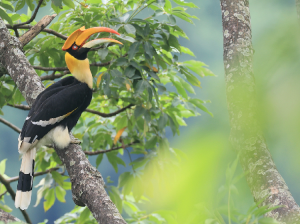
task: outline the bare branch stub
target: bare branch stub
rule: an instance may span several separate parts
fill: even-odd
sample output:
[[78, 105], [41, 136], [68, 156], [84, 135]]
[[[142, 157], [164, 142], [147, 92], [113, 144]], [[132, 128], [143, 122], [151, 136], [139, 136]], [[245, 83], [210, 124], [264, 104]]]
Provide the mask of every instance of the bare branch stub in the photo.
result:
[[[19, 39], [23, 46], [24, 46], [28, 43], [36, 36], [46, 27], [47, 27], [56, 16], [56, 14], [50, 16], [48, 15], [44, 16], [38, 23], [30, 28], [26, 33], [22, 35]], [[14, 29], [16, 29], [15, 27]]]
[[246, 178], [255, 201], [257, 202], [265, 198], [264, 202], [260, 206], [267, 205], [271, 207], [281, 205], [283, 206], [267, 213], [266, 216], [271, 217], [281, 222], [286, 222], [297, 223], [300, 217], [300, 211], [299, 207], [293, 198], [285, 182], [279, 173], [274, 163], [262, 133], [258, 117], [258, 109], [255, 91], [256, 87], [253, 72], [252, 63], [253, 51], [249, 4], [249, 0], [221, 0], [224, 48], [224, 61], [227, 101], [231, 130], [230, 138], [233, 148], [240, 153], [240, 162], [244, 170], [247, 174]]

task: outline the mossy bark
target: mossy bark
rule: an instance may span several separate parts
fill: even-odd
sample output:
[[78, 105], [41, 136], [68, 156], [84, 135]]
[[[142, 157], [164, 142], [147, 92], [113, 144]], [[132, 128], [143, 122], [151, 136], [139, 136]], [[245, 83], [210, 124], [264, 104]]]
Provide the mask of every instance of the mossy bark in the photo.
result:
[[264, 202], [260, 205], [268, 205], [272, 207], [280, 205], [283, 206], [266, 214], [266, 216], [274, 218], [282, 223], [286, 222], [297, 223], [300, 217], [300, 210], [281, 175], [279, 173], [273, 161], [262, 133], [257, 116], [258, 110], [255, 88], [255, 81], [253, 73], [252, 62], [253, 54], [249, 4], [249, 0], [221, 0], [224, 48], [224, 62], [227, 100], [231, 129], [230, 140], [234, 148], [240, 155], [240, 162], [244, 170], [247, 174], [246, 178], [255, 201], [257, 202], [265, 198]]

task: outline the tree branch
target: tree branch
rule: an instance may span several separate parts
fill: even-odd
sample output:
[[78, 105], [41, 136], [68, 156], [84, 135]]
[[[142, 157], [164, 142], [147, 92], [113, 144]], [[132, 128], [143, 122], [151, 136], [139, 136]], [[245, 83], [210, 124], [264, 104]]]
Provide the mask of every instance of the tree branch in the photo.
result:
[[133, 104], [129, 104], [129, 105], [114, 112], [110, 113], [103, 113], [93, 110], [87, 108], [85, 111], [86, 112], [92, 113], [98, 115], [102, 117], [112, 117], [126, 110], [127, 109], [132, 107], [133, 106], [135, 105]]
[[40, 7], [43, 1], [44, 0], [40, 0], [31, 18], [27, 21], [22, 23], [16, 24], [13, 25], [13, 28], [16, 28], [22, 25], [28, 24], [32, 22], [35, 18]]
[[17, 105], [7, 104], [8, 106], [16, 108], [23, 110], [30, 110], [30, 107], [27, 105]]
[[0, 210], [0, 221], [3, 221], [4, 223], [15, 222], [23, 222], [17, 218], [6, 212], [1, 209]]
[[[46, 71], [69, 71], [68, 67], [47, 67], [37, 66], [33, 66], [34, 69]], [[101, 63], [97, 62], [99, 63], [91, 63], [90, 66], [92, 66], [103, 67], [108, 65], [111, 64], [111, 61], [103, 63]]]
[[[68, 37], [55, 31], [51, 29], [46, 28], [48, 29], [44, 29], [40, 32], [45, 32], [51, 34], [60, 38], [64, 40], [68, 39], [66, 38]], [[30, 29], [34, 26], [30, 25], [22, 25], [17, 28], [19, 29]], [[13, 29], [13, 27], [11, 25], [7, 24], [6, 23], [6, 27], [9, 29]]]
[[[81, 206], [87, 206], [99, 224], [110, 224], [115, 223], [122, 224], [126, 223], [116, 207], [111, 201], [104, 188], [104, 181], [99, 171], [90, 164], [80, 146], [71, 144], [66, 149], [55, 149], [59, 157], [65, 166], [70, 177], [72, 185], [72, 196], [75, 203]], [[44, 90], [44, 87], [38, 75], [37, 75], [21, 50], [21, 45], [18, 39], [11, 36], [2, 19], [0, 17], [0, 62], [8, 71], [10, 75], [17, 85], [20, 91], [30, 107], [40, 92]]]
[[[0, 174], [0, 181], [5, 187], [8, 192], [11, 196], [12, 200], [15, 201], [15, 193], [13, 189], [11, 187], [9, 182]], [[32, 223], [26, 211], [24, 210], [19, 209], [23, 215], [25, 220], [26, 220], [26, 222], [31, 224]]]
[[[45, 171], [41, 171], [41, 172], [34, 173], [34, 177], [40, 176], [51, 172], [54, 171], [58, 170], [60, 168], [58, 167], [54, 167], [56, 168], [51, 168]], [[15, 176], [17, 177], [13, 177], [7, 180], [9, 183], [16, 181], [19, 179], [19, 176]]]
[[48, 75], [39, 77], [41, 78], [41, 81], [48, 80], [54, 80], [58, 78], [60, 78], [67, 74], [70, 74], [70, 71], [68, 70], [66, 71], [62, 72], [64, 73], [55, 74], [55, 70], [52, 74]]
[[224, 63], [226, 78], [226, 91], [231, 129], [230, 140], [235, 150], [240, 153], [240, 162], [244, 170], [247, 174], [247, 181], [255, 201], [257, 202], [265, 198], [264, 202], [260, 206], [268, 205], [272, 207], [279, 205], [283, 206], [267, 213], [266, 216], [271, 217], [280, 222], [297, 223], [300, 217], [300, 211], [299, 207], [292, 196], [284, 180], [277, 170], [266, 143], [257, 117], [258, 113], [258, 109], [255, 90], [256, 89], [253, 72], [252, 63], [253, 54], [249, 4], [249, 0], [221, 0], [224, 46]]
[[117, 150], [122, 148], [124, 149], [131, 146], [132, 145], [136, 144], [137, 143], [139, 142], [137, 141], [133, 141], [135, 142], [130, 143], [127, 145], [115, 147], [112, 148], [107, 150], [91, 151], [85, 151], [83, 152], [87, 155], [96, 155], [106, 153]]
[[30, 30], [29, 30], [19, 38], [19, 39], [23, 46], [25, 46], [27, 44], [36, 36], [47, 26], [51, 23], [51, 22], [56, 16], [56, 14], [50, 16], [48, 15], [44, 16], [38, 23], [30, 28]]
[[15, 131], [19, 133], [21, 132], [21, 129], [20, 129], [11, 123], [0, 117], [0, 122], [1, 122], [11, 128]]

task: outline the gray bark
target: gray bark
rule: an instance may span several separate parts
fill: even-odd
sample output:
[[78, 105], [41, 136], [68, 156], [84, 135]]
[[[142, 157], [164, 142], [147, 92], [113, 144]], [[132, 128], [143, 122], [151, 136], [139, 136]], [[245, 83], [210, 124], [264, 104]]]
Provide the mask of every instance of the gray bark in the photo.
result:
[[[99, 171], [92, 166], [86, 158], [80, 146], [71, 144], [68, 147], [62, 150], [55, 149], [62, 162], [64, 163], [69, 174], [72, 185], [72, 194], [74, 202], [78, 205], [88, 207], [97, 221], [102, 224], [122, 224], [126, 223], [118, 211], [116, 207], [111, 201], [104, 188], [104, 181]], [[22, 46], [18, 38], [11, 36], [2, 19], [0, 17], [0, 62], [7, 70], [10, 75], [17, 85], [29, 105], [31, 106], [36, 98], [44, 89], [44, 87], [39, 77], [26, 58], [22, 51]]]
[[0, 221], [5, 222], [3, 223], [18, 222], [22, 222], [22, 221], [6, 212], [1, 209], [0, 210]]
[[265, 197], [265, 201], [260, 205], [268, 205], [272, 207], [280, 205], [283, 206], [266, 214], [266, 216], [274, 218], [281, 222], [286, 222], [297, 223], [300, 217], [300, 210], [289, 190], [284, 180], [276, 168], [262, 133], [257, 116], [257, 106], [255, 88], [255, 82], [253, 74], [252, 61], [253, 54], [250, 17], [249, 4], [249, 0], [221, 0], [223, 30], [224, 46], [224, 60], [227, 100], [231, 129], [230, 139], [234, 149], [240, 153], [240, 162], [245, 172], [248, 172], [246, 178], [256, 203]]

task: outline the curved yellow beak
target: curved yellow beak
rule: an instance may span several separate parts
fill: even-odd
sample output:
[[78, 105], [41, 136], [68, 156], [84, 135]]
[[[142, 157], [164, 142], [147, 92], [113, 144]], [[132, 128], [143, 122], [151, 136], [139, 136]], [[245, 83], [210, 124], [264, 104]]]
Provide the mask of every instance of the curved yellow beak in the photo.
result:
[[120, 35], [118, 32], [112, 29], [104, 27], [96, 27], [87, 29], [86, 30], [84, 26], [79, 29], [73, 32], [67, 39], [64, 44], [62, 48], [62, 50], [66, 51], [68, 49], [75, 43], [77, 46], [82, 47], [82, 46], [90, 48], [96, 45], [97, 44], [109, 42], [113, 42], [115, 43], [122, 44], [122, 43], [118, 41], [111, 38], [102, 38], [91, 41], [87, 43], [85, 43], [88, 38], [92, 35], [96, 33], [102, 32], [106, 32], [113, 33], [119, 35]]

